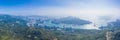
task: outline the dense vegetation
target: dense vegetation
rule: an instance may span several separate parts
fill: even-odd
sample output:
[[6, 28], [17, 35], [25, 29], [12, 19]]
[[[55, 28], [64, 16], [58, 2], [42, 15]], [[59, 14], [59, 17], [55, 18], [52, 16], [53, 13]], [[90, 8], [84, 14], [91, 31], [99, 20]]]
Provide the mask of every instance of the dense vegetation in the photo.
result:
[[65, 31], [67, 32], [59, 31], [55, 30], [57, 31], [54, 30], [53, 32], [51, 29], [51, 31], [43, 29], [44, 28], [40, 28], [26, 27], [16, 27], [10, 26], [6, 28], [0, 30], [0, 40], [56, 40], [54, 39], [61, 40], [105, 40], [106, 36], [105, 38], [105, 32], [96, 30], [81, 30], [77, 29], [79, 30], [74, 30], [74, 32], [69, 32]]
[[[38, 27], [38, 24], [34, 24], [34, 23], [29, 21], [32, 19], [26, 19], [26, 17], [22, 18], [24, 17], [16, 16], [4, 15], [0, 15], [0, 40], [106, 40], [106, 33], [107, 31], [111, 31], [112, 30], [107, 30], [107, 26], [106, 29], [100, 30], [94, 30], [80, 29], [66, 28], [62, 28], [54, 26], [50, 27], [52, 26], [40, 25]], [[37, 19], [37, 22], [42, 23], [44, 22], [42, 21], [49, 22], [50, 18], [49, 20], [45, 20], [39, 19], [38, 21]], [[27, 23], [32, 23], [29, 25], [27, 25]], [[118, 28], [116, 29], [116, 27], [113, 28], [115, 29], [118, 30]], [[117, 22], [112, 22], [115, 23]], [[35, 25], [32, 25], [33, 24]]]

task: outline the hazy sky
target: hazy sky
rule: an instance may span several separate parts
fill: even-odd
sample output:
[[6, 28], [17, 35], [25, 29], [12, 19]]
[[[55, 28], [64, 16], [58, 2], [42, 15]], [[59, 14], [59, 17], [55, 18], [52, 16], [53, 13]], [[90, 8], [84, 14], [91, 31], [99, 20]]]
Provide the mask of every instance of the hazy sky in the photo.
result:
[[[23, 15], [38, 15], [53, 16], [71, 16], [80, 17], [78, 18], [89, 20], [95, 23], [101, 24], [105, 24], [106, 22], [113, 21], [116, 19], [118, 19], [120, 16], [119, 17], [120, 11], [120, 0], [0, 0], [0, 13], [3, 14]], [[105, 20], [110, 20], [108, 21]]]

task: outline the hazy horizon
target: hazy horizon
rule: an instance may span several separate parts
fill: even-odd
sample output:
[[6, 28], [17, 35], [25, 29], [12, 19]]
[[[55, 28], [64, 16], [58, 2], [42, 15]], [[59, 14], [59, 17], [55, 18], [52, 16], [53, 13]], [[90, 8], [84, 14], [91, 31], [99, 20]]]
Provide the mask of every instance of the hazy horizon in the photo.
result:
[[48, 16], [56, 16], [60, 17], [58, 16], [62, 17], [67, 16], [72, 16], [80, 18], [86, 20], [88, 20], [94, 23], [94, 24], [101, 25], [105, 25], [108, 23], [106, 22], [111, 22], [117, 20], [115, 19], [120, 19], [120, 15], [119, 17], [120, 11], [120, 7], [119, 9], [120, 5], [120, 0], [0, 0], [0, 14], [5, 14], [20, 15], [33, 15]]

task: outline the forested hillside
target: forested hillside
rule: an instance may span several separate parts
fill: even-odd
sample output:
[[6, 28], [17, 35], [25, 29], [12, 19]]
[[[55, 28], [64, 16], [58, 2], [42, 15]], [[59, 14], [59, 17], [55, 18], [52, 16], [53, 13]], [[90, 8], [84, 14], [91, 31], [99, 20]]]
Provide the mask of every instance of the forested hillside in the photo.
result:
[[[60, 26], [61, 25], [54, 23], [56, 24], [52, 23], [53, 21], [53, 19], [46, 17], [37, 17], [39, 18], [33, 17], [26, 17], [18, 16], [4, 15], [0, 15], [0, 40], [107, 40], [106, 37], [106, 32], [110, 31], [113, 29], [109, 30], [106, 28], [103, 30], [86, 29], [75, 29], [71, 27], [64, 26], [63, 28], [63, 26], [59, 27], [58, 26]], [[62, 23], [65, 21], [62, 21], [63, 19], [59, 20], [58, 19], [53, 22], [59, 21], [58, 23], [62, 24], [66, 24], [71, 25], [69, 24], [73, 25], [71, 24], [75, 25], [80, 25], [79, 24], [81, 21], [80, 19], [73, 20], [74, 18], [68, 18], [69, 19], [64, 19], [64, 20], [68, 20], [64, 22], [66, 23]], [[83, 25], [90, 23], [90, 22], [85, 21], [85, 24]], [[117, 28], [119, 25], [117, 26], [115, 23], [117, 22], [111, 22], [114, 23]], [[71, 20], [72, 19], [72, 21], [72, 22], [69, 22], [67, 21], [71, 21]], [[76, 24], [76, 21], [78, 21], [78, 23]], [[82, 23], [84, 23], [83, 20], [82, 20]], [[119, 30], [117, 29], [113, 31]], [[57, 26], [55, 25], [59, 25]]]

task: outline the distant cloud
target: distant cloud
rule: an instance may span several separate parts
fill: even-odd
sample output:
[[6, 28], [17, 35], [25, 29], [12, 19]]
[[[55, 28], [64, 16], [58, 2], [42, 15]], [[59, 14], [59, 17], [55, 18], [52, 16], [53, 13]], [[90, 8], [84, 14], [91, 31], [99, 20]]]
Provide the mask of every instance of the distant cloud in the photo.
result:
[[[38, 15], [53, 16], [71, 16], [80, 17], [78, 18], [89, 20], [95, 23], [100, 24], [106, 24], [108, 21], [105, 20], [107, 19], [101, 19], [101, 17], [106, 17], [104, 16], [109, 17], [110, 17], [110, 20], [109, 21], [112, 21], [117, 19], [120, 18], [119, 13], [120, 15], [120, 11], [119, 7], [120, 5], [120, 1], [118, 0], [19, 0], [19, 2], [16, 0], [9, 1], [7, 0], [2, 1], [0, 0], [0, 13], [12, 14], [19, 15]], [[7, 7], [5, 6], [6, 4], [7, 6]], [[13, 6], [16, 5], [18, 6]], [[19, 3], [16, 3], [17, 2]]]

